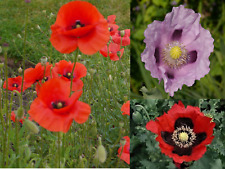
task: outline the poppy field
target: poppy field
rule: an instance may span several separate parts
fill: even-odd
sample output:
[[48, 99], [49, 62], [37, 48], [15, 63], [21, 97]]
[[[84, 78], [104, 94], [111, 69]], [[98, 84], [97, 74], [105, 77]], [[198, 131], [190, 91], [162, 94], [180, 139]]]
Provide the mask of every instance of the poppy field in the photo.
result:
[[53, 1], [26, 0], [24, 1], [0, 1], [0, 16], [4, 17], [0, 22], [2, 26], [0, 30], [0, 52], [0, 148], [0, 167], [25, 167], [33, 168], [44, 167], [93, 168], [107, 167], [128, 168], [130, 163], [130, 156], [129, 152], [130, 144], [129, 132], [130, 110], [129, 93], [130, 89], [130, 48], [129, 11], [129, 0], [120, 2], [120, 7], [117, 6], [118, 2], [105, 0], [97, 1], [74, 1], [64, 0], [59, 2]]
[[139, 98], [142, 96], [149, 99], [153, 98], [166, 99], [173, 97], [176, 99], [203, 98], [224, 98], [224, 84], [225, 80], [223, 75], [224, 73], [224, 43], [225, 39], [224, 34], [224, 7], [225, 5], [223, 1], [208, 1], [204, 0], [200, 1], [164, 0], [148, 2], [144, 1], [132, 1], [131, 6], [131, 22], [133, 26], [131, 40], [131, 53], [134, 53], [131, 57], [131, 98]]
[[130, 151], [131, 155], [131, 168], [147, 168], [150, 166], [155, 169], [173, 169], [177, 168], [204, 169], [221, 169], [225, 167], [224, 160], [225, 156], [224, 151], [224, 107], [225, 103], [224, 100], [213, 99], [185, 100], [161, 100], [163, 99], [139, 100], [135, 99], [131, 101], [131, 147]]

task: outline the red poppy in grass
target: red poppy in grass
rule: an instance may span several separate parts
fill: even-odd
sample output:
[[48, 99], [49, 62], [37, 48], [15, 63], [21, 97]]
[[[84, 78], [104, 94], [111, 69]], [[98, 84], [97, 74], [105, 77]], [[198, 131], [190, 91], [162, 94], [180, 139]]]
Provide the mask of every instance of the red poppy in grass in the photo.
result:
[[115, 24], [116, 22], [115, 23], [116, 15], [111, 15], [107, 17], [108, 26], [110, 33], [111, 36], [115, 34], [118, 30], [119, 26]]
[[[11, 119], [14, 123], [16, 119], [16, 116], [13, 110], [11, 113]], [[22, 119], [21, 119], [19, 121], [22, 125], [24, 120]]]
[[121, 110], [123, 112], [122, 115], [130, 115], [130, 101], [128, 101], [122, 105]]
[[170, 110], [166, 113], [158, 118], [154, 121], [152, 120], [147, 123], [146, 128], [159, 136], [155, 139], [159, 142], [159, 147], [161, 148], [161, 152], [172, 158], [177, 163], [187, 162], [200, 159], [206, 151], [206, 145], [211, 143], [214, 137], [213, 134], [213, 128], [215, 127], [215, 123], [211, 122], [211, 118], [207, 117], [202, 113], [198, 107], [187, 106], [186, 109], [183, 104], [180, 100], [178, 104], [174, 104]]
[[62, 6], [59, 11], [57, 17], [55, 24], [51, 26], [52, 33], [50, 40], [52, 44], [59, 52], [64, 53], [70, 53], [79, 48], [81, 52], [88, 55], [92, 55], [101, 49], [109, 40], [109, 36], [110, 36], [108, 28], [108, 24], [102, 15], [97, 9], [96, 7], [91, 4], [87, 2], [81, 1], [72, 1]]
[[58, 76], [54, 69], [52, 69], [52, 65], [47, 65], [44, 71], [43, 70], [43, 75], [41, 81], [40, 79], [36, 85], [36, 89], [35, 89], [38, 95], [40, 89], [42, 85], [42, 84], [51, 79], [54, 78], [58, 77]]
[[61, 131], [66, 133], [69, 129], [74, 119], [77, 123], [82, 123], [86, 122], [90, 114], [91, 110], [89, 105], [78, 100], [82, 93], [82, 91], [75, 92], [70, 97], [70, 82], [63, 80], [59, 78], [54, 78], [44, 83], [40, 89], [38, 97], [33, 101], [28, 112], [32, 119], [38, 123], [41, 126], [45, 128], [50, 131], [58, 132]]
[[107, 45], [103, 48], [100, 50], [100, 53], [105, 57], [109, 56], [111, 60], [115, 61], [119, 60], [122, 56], [124, 51], [124, 47], [123, 49], [120, 49], [120, 45], [119, 45], [115, 43], [110, 43], [109, 46], [109, 50], [107, 46]]
[[[14, 90], [18, 90], [16, 91], [21, 92], [22, 78], [21, 76], [17, 76], [19, 77], [12, 78], [8, 78], [8, 90], [12, 91]], [[27, 84], [24, 83], [23, 86], [23, 91], [27, 89], [28, 88]], [[6, 80], [3, 85], [3, 88], [7, 89], [6, 88]]]
[[118, 44], [121, 45], [121, 39], [122, 41], [122, 46], [125, 46], [130, 45], [130, 29], [128, 29], [121, 31], [117, 31], [117, 32], [116, 34], [112, 36], [113, 42]]
[[[42, 80], [44, 77], [45, 70], [45, 66], [44, 66], [40, 63], [39, 63], [34, 67], [36, 68], [29, 68], [24, 71], [24, 80], [26, 84], [30, 87], [33, 84], [37, 82]], [[52, 65], [49, 65], [48, 61], [46, 64], [46, 69], [47, 71], [51, 69]]]
[[118, 149], [118, 155], [117, 155], [120, 159], [124, 161], [128, 164], [130, 164], [130, 138], [127, 136], [123, 137], [123, 138], [126, 142], [124, 146], [120, 145], [122, 146]]
[[[74, 69], [73, 76], [72, 90], [75, 91], [79, 90], [83, 88], [83, 82], [79, 79], [86, 76], [87, 72], [87, 71], [86, 67], [82, 64], [78, 62], [77, 61]], [[54, 68], [53, 69], [56, 73], [60, 74], [62, 79], [66, 81], [71, 81], [71, 77], [72, 71], [74, 64], [69, 61], [62, 60], [57, 63], [56, 63]]]

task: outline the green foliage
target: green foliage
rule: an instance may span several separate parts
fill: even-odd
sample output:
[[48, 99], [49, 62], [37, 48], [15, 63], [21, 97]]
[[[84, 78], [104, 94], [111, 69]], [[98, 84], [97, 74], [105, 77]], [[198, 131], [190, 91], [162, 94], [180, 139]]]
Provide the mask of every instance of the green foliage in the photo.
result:
[[144, 38], [144, 32], [148, 25], [152, 23], [155, 20], [163, 21], [167, 13], [171, 12], [173, 6], [186, 5], [186, 8], [192, 9], [196, 12], [201, 14], [201, 20], [200, 22], [203, 28], [208, 29], [212, 35], [214, 39], [214, 51], [209, 58], [210, 60], [210, 72], [204, 77], [199, 80], [195, 81], [195, 84], [191, 87], [187, 87], [185, 84], [180, 91], [175, 92], [174, 99], [192, 99], [193, 97], [197, 99], [204, 98], [224, 98], [225, 94], [225, 87], [224, 89], [225, 81], [224, 73], [225, 71], [225, 60], [223, 56], [225, 55], [225, 5], [224, 1], [209, 0], [202, 0], [198, 1], [190, 0], [192, 1], [176, 0], [142, 0], [140, 1], [132, 1], [131, 6], [131, 22], [133, 26], [131, 37], [131, 68], [131, 85], [132, 97], [136, 98], [141, 96], [145, 96], [142, 90], [144, 85], [145, 89], [144, 90], [148, 92], [148, 98], [153, 98], [157, 99], [164, 98], [168, 98], [168, 94], [165, 93], [163, 81], [159, 82], [159, 80], [151, 77], [151, 73], [145, 69], [144, 64], [141, 60], [141, 53], [144, 51], [145, 45], [143, 42]]
[[[155, 100], [153, 99], [149, 100], [145, 99], [139, 100], [135, 99], [131, 101], [131, 119], [130, 123], [131, 129], [131, 147], [130, 151], [131, 155], [131, 166], [134, 168], [149, 168], [150, 165], [152, 169], [175, 169], [175, 165], [173, 164], [173, 160], [161, 153], [158, 142], [155, 140], [156, 136], [155, 134], [147, 130], [145, 126], [151, 120], [155, 120], [155, 118], [161, 116], [164, 112], [168, 112], [169, 109], [176, 103], [178, 103], [178, 100]], [[192, 163], [189, 161], [190, 169], [221, 169], [225, 167], [225, 163], [223, 163], [225, 156], [225, 144], [224, 142], [225, 136], [224, 132], [225, 128], [224, 123], [225, 125], [224, 110], [225, 100], [211, 99], [201, 99], [199, 100], [181, 100], [185, 106], [190, 105], [199, 107], [202, 112], [206, 115], [212, 117], [216, 125], [214, 129], [214, 138], [212, 143], [207, 146], [207, 150], [201, 159]], [[139, 123], [135, 123], [133, 115], [138, 112], [142, 117], [142, 121]]]

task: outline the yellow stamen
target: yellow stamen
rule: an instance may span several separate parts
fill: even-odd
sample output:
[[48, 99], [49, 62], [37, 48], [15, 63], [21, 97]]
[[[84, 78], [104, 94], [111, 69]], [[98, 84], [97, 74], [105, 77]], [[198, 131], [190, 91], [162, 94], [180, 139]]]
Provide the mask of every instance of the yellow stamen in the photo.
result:
[[185, 132], [181, 132], [179, 135], [179, 140], [183, 142], [187, 141], [189, 137], [187, 133]]
[[182, 52], [180, 47], [179, 46], [175, 46], [171, 48], [170, 53], [171, 58], [176, 59], [177, 59], [181, 56]]

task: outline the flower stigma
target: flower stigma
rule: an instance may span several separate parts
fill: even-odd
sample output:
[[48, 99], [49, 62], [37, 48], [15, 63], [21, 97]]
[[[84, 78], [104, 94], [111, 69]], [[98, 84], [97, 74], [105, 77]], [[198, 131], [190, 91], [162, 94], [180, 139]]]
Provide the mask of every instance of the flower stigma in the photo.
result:
[[179, 135], [179, 140], [183, 142], [188, 141], [189, 136], [188, 135], [186, 132], [181, 132]]
[[179, 46], [175, 46], [171, 48], [170, 53], [171, 58], [176, 59], [177, 59], [181, 56], [182, 52], [180, 47]]

